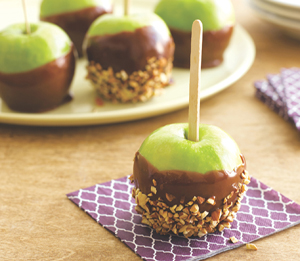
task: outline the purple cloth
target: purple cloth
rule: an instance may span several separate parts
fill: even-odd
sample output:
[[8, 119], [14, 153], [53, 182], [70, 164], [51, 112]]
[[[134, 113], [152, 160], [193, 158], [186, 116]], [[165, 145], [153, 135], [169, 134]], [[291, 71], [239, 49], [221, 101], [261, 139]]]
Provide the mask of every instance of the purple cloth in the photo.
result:
[[281, 116], [286, 120], [293, 122], [298, 130], [300, 130], [300, 68], [292, 68], [290, 69], [282, 69], [280, 74], [275, 75], [271, 74], [267, 75], [267, 80], [263, 80], [255, 82], [255, 86], [257, 91], [256, 96], [271, 109], [273, 110]]
[[[174, 235], [161, 236], [152, 229], [141, 223], [141, 215], [137, 214], [135, 210], [135, 203], [131, 196], [132, 185], [127, 177], [111, 181], [74, 192], [67, 195], [69, 199], [82, 209], [100, 224], [111, 232], [130, 248], [134, 252], [147, 261], [162, 260], [162, 261], [201, 260], [215, 255], [222, 252], [236, 248], [247, 243], [264, 237], [296, 225], [300, 223], [300, 206], [291, 200], [269, 187], [254, 178], [251, 179], [246, 195], [242, 201], [242, 205], [230, 229], [225, 229], [221, 232], [216, 232], [200, 238], [195, 237], [187, 239], [183, 237]], [[230, 243], [229, 238], [234, 235], [240, 242], [234, 244]]]

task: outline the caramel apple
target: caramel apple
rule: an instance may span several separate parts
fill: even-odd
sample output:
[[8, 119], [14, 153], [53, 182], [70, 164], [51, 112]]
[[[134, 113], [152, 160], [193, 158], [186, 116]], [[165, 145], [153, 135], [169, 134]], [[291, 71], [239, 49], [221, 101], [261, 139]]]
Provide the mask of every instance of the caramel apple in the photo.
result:
[[74, 44], [77, 50], [80, 57], [82, 56], [82, 46], [84, 37], [90, 26], [95, 19], [104, 14], [108, 13], [112, 13], [112, 5], [111, 0], [43, 0], [41, 4], [40, 17], [41, 20], [53, 23], [59, 26], [67, 32]]
[[154, 14], [150, 13], [148, 14], [128, 15], [124, 16], [106, 15], [100, 17], [92, 24], [87, 34], [84, 44], [84, 48], [89, 62], [87, 78], [92, 82], [99, 95], [110, 101], [123, 103], [130, 102], [147, 101], [170, 83], [174, 49], [174, 43], [168, 28], [162, 19]]
[[0, 95], [9, 108], [16, 111], [25, 112], [43, 112], [55, 108], [64, 102], [68, 97], [69, 88], [73, 78], [75, 67], [75, 58], [73, 45], [69, 37], [62, 29], [55, 25], [48, 23], [40, 22], [42, 23], [30, 24], [30, 34], [25, 33], [25, 24], [16, 24], [8, 27], [0, 32]]
[[235, 214], [240, 208], [242, 196], [246, 190], [246, 185], [251, 181], [246, 168], [246, 162], [234, 140], [227, 134], [216, 126], [200, 124], [199, 129], [199, 141], [195, 142], [187, 139], [189, 129], [188, 124], [171, 124], [154, 131], [143, 143], [135, 156], [133, 172], [131, 179], [134, 184], [133, 195], [137, 203], [136, 211], [142, 215], [142, 223], [149, 225], [158, 233], [163, 235], [169, 233], [182, 234], [186, 237], [195, 236], [202, 236], [217, 230], [221, 231], [225, 228], [229, 228]]
[[223, 62], [223, 54], [229, 43], [233, 30], [235, 22], [234, 10], [230, 0], [161, 0], [156, 7], [155, 12], [162, 17], [169, 27], [176, 46], [174, 58], [174, 66], [185, 68], [189, 68], [190, 64], [191, 28], [193, 21], [197, 19], [201, 20], [203, 24], [203, 41], [202, 64], [202, 68], [208, 68], [217, 66]]

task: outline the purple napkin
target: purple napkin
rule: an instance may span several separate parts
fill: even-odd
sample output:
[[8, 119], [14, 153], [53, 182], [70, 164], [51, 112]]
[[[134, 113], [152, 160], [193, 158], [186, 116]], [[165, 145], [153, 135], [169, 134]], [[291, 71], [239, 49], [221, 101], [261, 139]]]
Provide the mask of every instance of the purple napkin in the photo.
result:
[[[253, 178], [248, 186], [248, 190], [242, 202], [241, 208], [237, 214], [237, 216], [230, 229], [225, 229], [221, 232], [217, 232], [205, 236], [201, 238], [186, 238], [174, 235], [161, 236], [147, 226], [141, 223], [141, 215], [137, 214], [135, 210], [135, 203], [131, 196], [132, 184], [131, 185], [127, 176], [120, 179], [111, 181], [74, 192], [67, 195], [69, 199], [82, 209], [100, 224], [111, 232], [143, 259], [147, 261], [162, 260], [162, 261], [201, 260], [225, 251], [236, 248], [247, 243], [264, 237], [296, 225], [300, 223], [300, 206], [276, 191]], [[229, 238], [234, 235], [240, 242], [234, 244], [230, 243]]]
[[275, 75], [271, 74], [267, 75], [267, 80], [263, 80], [255, 82], [255, 86], [257, 91], [256, 96], [271, 109], [273, 110], [281, 116], [286, 120], [293, 122], [298, 130], [300, 130], [300, 68], [292, 68], [290, 69], [282, 69], [280, 74]]

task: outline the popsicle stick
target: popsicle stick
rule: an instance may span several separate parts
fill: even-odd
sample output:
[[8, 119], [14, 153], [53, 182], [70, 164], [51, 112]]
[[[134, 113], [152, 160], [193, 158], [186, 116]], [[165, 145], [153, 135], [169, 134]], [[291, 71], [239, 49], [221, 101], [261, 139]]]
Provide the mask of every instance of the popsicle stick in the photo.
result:
[[199, 133], [200, 111], [200, 100], [201, 78], [202, 42], [203, 27], [201, 20], [195, 20], [192, 27], [191, 53], [190, 62], [190, 79], [189, 102], [189, 130], [188, 139], [195, 142], [199, 141]]
[[124, 0], [124, 15], [126, 16], [130, 15], [129, 14], [130, 0]]
[[31, 34], [30, 26], [28, 20], [27, 16], [26, 5], [25, 0], [22, 0], [23, 6], [23, 8], [25, 20], [26, 33], [29, 34]]

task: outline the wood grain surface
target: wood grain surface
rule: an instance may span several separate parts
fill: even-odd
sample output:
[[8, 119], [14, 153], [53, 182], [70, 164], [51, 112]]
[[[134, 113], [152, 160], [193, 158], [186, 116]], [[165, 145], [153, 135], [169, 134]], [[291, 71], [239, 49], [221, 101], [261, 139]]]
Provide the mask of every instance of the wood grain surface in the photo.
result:
[[[124, 176], [132, 172], [133, 157], [142, 142], [152, 131], [166, 124], [188, 121], [188, 108], [162, 116], [133, 122], [103, 126], [58, 128], [27, 127], [7, 125], [0, 125], [0, 260], [99, 260], [103, 261], [120, 260], [142, 260], [127, 247], [67, 199], [66, 193]], [[271, 26], [257, 19], [245, 2], [240, 0], [233, 0], [238, 22], [253, 36], [257, 49], [257, 55], [253, 66], [245, 76], [230, 88], [201, 103], [201, 122], [219, 126], [231, 135], [237, 142], [246, 158], [249, 172], [257, 178], [300, 204], [300, 134], [291, 124], [284, 121], [254, 97], [253, 81], [264, 78], [267, 73], [278, 73], [281, 67], [300, 67], [300, 42], [287, 37]], [[256, 242], [259, 251], [250, 252], [243, 247], [217, 255], [208, 260], [299, 260], [300, 252], [300, 225]]]

